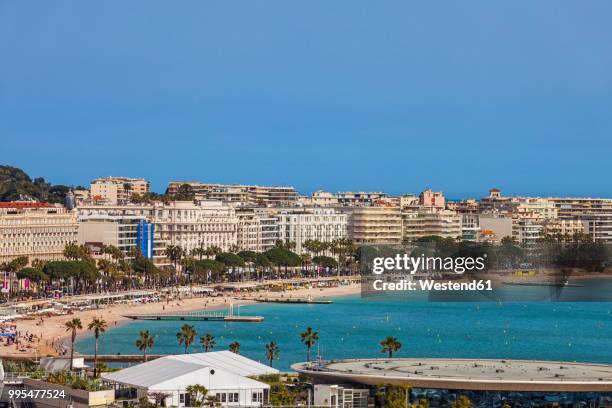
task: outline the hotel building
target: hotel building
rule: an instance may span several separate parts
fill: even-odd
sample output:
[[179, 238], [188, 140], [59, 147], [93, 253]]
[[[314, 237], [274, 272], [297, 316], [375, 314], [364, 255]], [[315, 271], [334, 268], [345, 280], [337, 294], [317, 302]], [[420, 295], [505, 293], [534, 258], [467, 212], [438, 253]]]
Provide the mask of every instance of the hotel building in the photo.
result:
[[279, 210], [274, 214], [278, 227], [278, 236], [280, 240], [295, 242], [295, 252], [299, 254], [306, 251], [303, 245], [306, 240], [317, 240], [323, 242], [331, 242], [338, 239], [347, 237], [347, 227], [348, 223], [346, 214], [332, 208], [306, 208], [304, 209], [283, 209]]
[[91, 198], [95, 203], [111, 205], [126, 204], [130, 202], [130, 197], [134, 194], [142, 195], [149, 192], [150, 183], [144, 179], [140, 178], [114, 177], [109, 177], [105, 178], [99, 178], [92, 181], [90, 185], [90, 192]]
[[1, 202], [0, 207], [0, 263], [9, 262], [20, 256], [27, 256], [30, 262], [35, 259], [45, 261], [64, 260], [63, 251], [67, 243], [76, 242], [78, 237], [78, 228], [76, 212], [71, 212], [60, 206], [55, 206], [44, 203], [20, 202]]
[[228, 251], [230, 247], [237, 244], [237, 237], [238, 219], [233, 207], [218, 201], [201, 201], [197, 204], [190, 201], [175, 201], [167, 204], [157, 203], [154, 206], [151, 220], [159, 231], [161, 239], [167, 241], [168, 245], [179, 246], [189, 252], [196, 248], [206, 248], [210, 246], [218, 246], [224, 251]]

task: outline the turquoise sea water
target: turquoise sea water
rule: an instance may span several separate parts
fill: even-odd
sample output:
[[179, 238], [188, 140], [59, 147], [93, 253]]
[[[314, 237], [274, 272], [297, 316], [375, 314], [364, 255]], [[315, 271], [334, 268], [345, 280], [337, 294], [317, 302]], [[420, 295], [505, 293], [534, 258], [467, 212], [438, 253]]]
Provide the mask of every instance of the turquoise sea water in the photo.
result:
[[[313, 355], [319, 352], [323, 358], [381, 357], [379, 341], [389, 335], [397, 337], [403, 346], [397, 357], [454, 357], [536, 359], [612, 363], [612, 303], [501, 303], [489, 302], [467, 303], [415, 302], [408, 303], [389, 299], [370, 300], [355, 296], [336, 298], [332, 305], [316, 305], [258, 304], [242, 306], [239, 313], [266, 317], [263, 323], [191, 322], [200, 334], [210, 333], [216, 337], [216, 350], [226, 349], [231, 342], [238, 341], [241, 345], [241, 354], [265, 363], [265, 343], [274, 340], [280, 345], [280, 359], [273, 364], [282, 370], [288, 370], [291, 364], [306, 360], [306, 350], [298, 335], [310, 326], [319, 333], [320, 340], [313, 350]], [[101, 339], [100, 350], [101, 354], [139, 354], [134, 344], [140, 330], [150, 330], [155, 336], [154, 353], [183, 353], [183, 348], [177, 344], [176, 333], [184, 322], [172, 321], [137, 321], [108, 330]], [[90, 335], [77, 341], [77, 350], [84, 353], [93, 353], [95, 343]], [[202, 351], [199, 342], [191, 346], [191, 351]]]

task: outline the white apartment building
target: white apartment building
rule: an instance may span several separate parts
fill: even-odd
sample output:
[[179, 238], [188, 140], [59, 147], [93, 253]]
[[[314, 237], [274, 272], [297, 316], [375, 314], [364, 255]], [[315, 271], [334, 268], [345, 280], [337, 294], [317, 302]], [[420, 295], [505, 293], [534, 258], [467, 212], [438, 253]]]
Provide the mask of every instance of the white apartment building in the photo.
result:
[[296, 243], [295, 252], [302, 253], [306, 251], [303, 247], [304, 242], [308, 240], [316, 240], [324, 242], [332, 242], [333, 240], [347, 237], [348, 219], [346, 214], [332, 208], [307, 208], [303, 209], [282, 209], [277, 211], [274, 216], [276, 218], [278, 227], [278, 239], [285, 241], [291, 241]]
[[319, 190], [312, 193], [310, 197], [306, 197], [301, 200], [305, 205], [310, 206], [329, 207], [334, 206], [338, 206], [339, 202], [338, 197], [334, 194], [323, 190]]
[[524, 198], [520, 197], [515, 199], [516, 203], [517, 203], [513, 211], [520, 214], [533, 213], [546, 220], [558, 218], [558, 210], [554, 202], [546, 198]]
[[558, 210], [558, 216], [562, 219], [570, 219], [579, 220], [583, 223], [584, 232], [590, 235], [593, 240], [610, 243], [612, 240], [612, 199], [592, 198], [551, 198]]
[[348, 224], [348, 237], [357, 245], [369, 244], [373, 245], [382, 244], [400, 244], [402, 241], [402, 216], [399, 206], [363, 206], [359, 207], [347, 207], [342, 210], [349, 215]]
[[478, 241], [479, 235], [481, 230], [479, 220], [479, 215], [474, 213], [464, 213], [460, 214], [461, 218], [461, 233], [462, 241], [467, 242], [474, 242]]
[[538, 241], [542, 239], [544, 232], [544, 220], [540, 214], [536, 213], [525, 213], [527, 214], [514, 215], [512, 221], [512, 237], [516, 242], [525, 246], [532, 246], [536, 245]]
[[387, 194], [382, 192], [338, 192], [336, 195], [338, 201], [340, 205], [352, 207], [357, 206], [371, 206], [375, 204], [379, 200], [387, 197]]
[[190, 186], [195, 194], [195, 198], [199, 200], [210, 199], [215, 199], [227, 202], [233, 202], [245, 205], [260, 205], [265, 206], [288, 205], [295, 204], [298, 198], [298, 194], [294, 187], [288, 186], [267, 186], [245, 185], [233, 185], [195, 182], [191, 181], [183, 182], [181, 181], [169, 182], [168, 189], [168, 194], [176, 194], [181, 186], [185, 184]]
[[544, 229], [542, 234], [550, 236], [573, 237], [577, 233], [586, 233], [585, 226], [581, 220], [575, 219], [552, 219], [548, 220], [545, 220], [543, 224]]
[[612, 243], [612, 210], [608, 213], [592, 214], [581, 215], [577, 218], [582, 222], [585, 232], [590, 235], [593, 240], [608, 243]]
[[97, 203], [110, 205], [125, 204], [130, 203], [130, 198], [133, 194], [137, 194], [141, 195], [149, 192], [150, 183], [144, 179], [140, 178], [114, 177], [108, 177], [106, 178], [99, 178], [92, 181], [90, 185], [90, 191], [91, 199]]
[[407, 209], [402, 212], [402, 240], [405, 242], [414, 242], [421, 238], [434, 235], [445, 238], [461, 239], [462, 235], [462, 217], [454, 211], [441, 209], [431, 206], [426, 207], [421, 207], [414, 209]]
[[238, 220], [237, 229], [237, 245], [242, 250], [248, 250], [258, 252], [263, 252], [274, 247], [275, 243], [279, 239], [277, 219], [266, 212], [257, 211], [256, 209], [245, 209], [236, 209], [236, 215]]
[[168, 245], [177, 245], [188, 251], [201, 247], [218, 246], [224, 251], [228, 251], [230, 247], [237, 244], [238, 219], [233, 207], [218, 201], [201, 201], [196, 203], [189, 201], [175, 201], [167, 204], [155, 203], [151, 220], [156, 226], [160, 234], [161, 239], [167, 241]]
[[27, 256], [30, 262], [36, 259], [44, 261], [64, 260], [63, 251], [66, 244], [76, 242], [78, 237], [77, 213], [69, 211], [63, 207], [42, 203], [20, 202], [9, 202], [0, 204], [0, 263], [8, 262], [20, 256]]

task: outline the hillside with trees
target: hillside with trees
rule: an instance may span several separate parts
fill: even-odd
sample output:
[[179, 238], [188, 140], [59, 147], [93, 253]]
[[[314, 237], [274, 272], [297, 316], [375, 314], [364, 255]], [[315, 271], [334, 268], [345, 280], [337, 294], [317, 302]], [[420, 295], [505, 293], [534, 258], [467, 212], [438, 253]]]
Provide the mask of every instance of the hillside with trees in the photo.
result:
[[70, 188], [64, 185], [53, 185], [49, 183], [42, 177], [38, 177], [33, 179], [25, 172], [21, 169], [6, 165], [0, 165], [0, 202], [13, 201], [27, 201], [32, 200], [41, 202], [58, 203], [63, 203], [64, 199]]

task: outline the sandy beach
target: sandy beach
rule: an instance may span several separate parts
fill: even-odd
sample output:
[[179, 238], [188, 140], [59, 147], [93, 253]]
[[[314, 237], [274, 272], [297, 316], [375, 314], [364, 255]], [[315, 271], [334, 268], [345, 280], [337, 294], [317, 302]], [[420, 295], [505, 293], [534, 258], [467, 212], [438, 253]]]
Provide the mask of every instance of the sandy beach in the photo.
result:
[[[77, 336], [90, 334], [86, 327], [93, 317], [103, 318], [108, 323], [108, 330], [131, 321], [122, 315], [131, 314], [164, 313], [181, 312], [228, 307], [230, 303], [236, 305], [252, 303], [252, 301], [238, 299], [249, 295], [243, 294], [228, 295], [221, 297], [185, 297], [173, 300], [142, 304], [125, 304], [111, 305], [98, 309], [77, 311], [72, 314], [49, 317], [42, 320], [20, 320], [16, 322], [17, 330], [22, 338], [19, 347], [14, 344], [9, 346], [0, 345], [0, 357], [35, 357], [53, 356], [61, 354], [63, 348], [69, 344], [69, 337], [70, 333], [66, 331], [65, 323], [74, 318], [80, 318], [84, 328], [78, 331]], [[306, 288], [277, 292], [259, 291], [252, 294], [259, 297], [305, 298], [311, 295], [312, 299], [339, 296], [345, 296], [360, 293], [360, 284], [352, 284], [334, 287], [318, 288]], [[26, 336], [33, 335], [33, 341], [29, 342], [22, 339]]]

